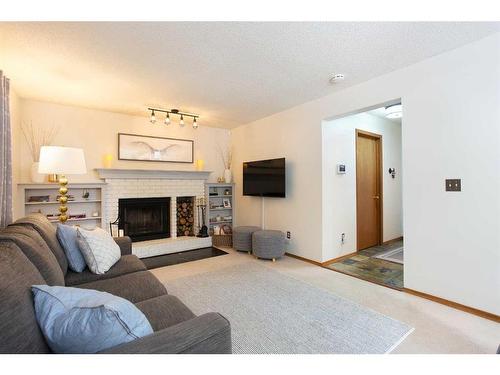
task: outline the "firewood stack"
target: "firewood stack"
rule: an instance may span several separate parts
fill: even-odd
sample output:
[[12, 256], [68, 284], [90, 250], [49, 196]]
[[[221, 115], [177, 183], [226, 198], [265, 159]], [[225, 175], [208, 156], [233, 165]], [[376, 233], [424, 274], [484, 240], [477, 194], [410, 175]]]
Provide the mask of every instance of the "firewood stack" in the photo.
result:
[[177, 199], [177, 236], [194, 236], [194, 207], [193, 198], [189, 197], [182, 197]]

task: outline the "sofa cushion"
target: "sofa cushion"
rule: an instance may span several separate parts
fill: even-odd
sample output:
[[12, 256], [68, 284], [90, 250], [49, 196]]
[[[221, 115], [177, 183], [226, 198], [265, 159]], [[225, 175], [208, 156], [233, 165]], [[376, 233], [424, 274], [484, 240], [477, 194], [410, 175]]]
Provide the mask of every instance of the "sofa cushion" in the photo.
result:
[[100, 275], [92, 273], [87, 267], [83, 272], [79, 273], [73, 272], [69, 270], [65, 278], [66, 286], [74, 286], [85, 283], [112, 278], [118, 276], [134, 272], [147, 270], [144, 264], [136, 255], [126, 255], [121, 257], [119, 261], [113, 265], [105, 274]]
[[0, 241], [10, 241], [15, 243], [38, 270], [45, 280], [48, 285], [64, 285], [64, 275], [56, 258], [38, 232], [33, 228], [29, 226], [9, 226], [0, 232]]
[[152, 298], [167, 294], [167, 290], [151, 272], [147, 271], [139, 271], [109, 279], [101, 280], [77, 285], [80, 288], [92, 289], [107, 292], [126, 299], [134, 303], [140, 302]]
[[13, 242], [0, 242], [0, 353], [49, 353], [50, 351], [40, 330], [36, 320], [31, 291], [31, 284], [41, 284], [45, 282], [41, 274], [18, 247]]
[[57, 260], [64, 274], [66, 273], [68, 268], [68, 263], [64, 251], [59, 242], [56, 235], [56, 229], [54, 225], [42, 214], [38, 213], [34, 213], [22, 218], [21, 218], [16, 221], [11, 225], [27, 225], [33, 227], [41, 236], [45, 241], [50, 249], [53, 253]]
[[65, 253], [68, 263], [69, 269], [75, 272], [82, 272], [87, 266], [84, 258], [79, 248], [77, 240], [77, 229], [75, 226], [71, 226], [62, 224], [57, 224], [56, 234], [59, 241]]
[[120, 247], [118, 245], [113, 239], [109, 233], [100, 228], [96, 228], [93, 230], [86, 230], [78, 227], [77, 234], [78, 244], [90, 271], [96, 274], [103, 274], [106, 272], [120, 259], [121, 255]]
[[142, 312], [130, 302], [125, 299], [103, 292], [77, 288], [41, 285], [34, 285], [32, 289], [34, 297], [37, 320], [52, 351], [56, 353], [95, 353], [149, 335], [153, 333], [152, 327]]
[[195, 317], [194, 313], [176, 297], [171, 295], [165, 295], [150, 299], [137, 303], [136, 307], [140, 309], [145, 315], [152, 326], [155, 332], [182, 322], [191, 319]]

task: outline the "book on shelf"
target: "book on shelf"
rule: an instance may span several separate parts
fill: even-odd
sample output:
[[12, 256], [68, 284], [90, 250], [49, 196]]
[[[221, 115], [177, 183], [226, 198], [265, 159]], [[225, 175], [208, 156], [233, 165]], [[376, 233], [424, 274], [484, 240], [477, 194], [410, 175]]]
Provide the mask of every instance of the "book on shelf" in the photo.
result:
[[28, 202], [49, 202], [50, 200], [50, 196], [48, 195], [43, 195], [39, 196], [31, 196], [28, 198]]

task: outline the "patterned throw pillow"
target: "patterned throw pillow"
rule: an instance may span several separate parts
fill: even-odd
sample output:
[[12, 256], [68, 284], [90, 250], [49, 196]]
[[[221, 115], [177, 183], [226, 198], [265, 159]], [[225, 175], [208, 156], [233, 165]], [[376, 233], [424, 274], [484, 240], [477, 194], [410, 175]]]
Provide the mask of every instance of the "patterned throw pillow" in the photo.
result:
[[75, 272], [81, 273], [87, 266], [86, 262], [79, 248], [77, 240], [77, 227], [62, 224], [58, 224], [57, 227], [56, 236], [64, 251], [68, 262], [69, 268]]
[[142, 312], [133, 304], [127, 300], [105, 292], [77, 288], [41, 285], [33, 285], [32, 290], [34, 297], [35, 315], [40, 328], [51, 350], [56, 353], [94, 353], [152, 334], [153, 330], [149, 322]]
[[103, 274], [109, 270], [121, 257], [121, 252], [119, 247], [108, 232], [100, 228], [97, 228], [93, 230], [86, 230], [78, 227], [77, 232], [77, 238], [79, 247], [88, 266], [91, 272], [97, 274]]

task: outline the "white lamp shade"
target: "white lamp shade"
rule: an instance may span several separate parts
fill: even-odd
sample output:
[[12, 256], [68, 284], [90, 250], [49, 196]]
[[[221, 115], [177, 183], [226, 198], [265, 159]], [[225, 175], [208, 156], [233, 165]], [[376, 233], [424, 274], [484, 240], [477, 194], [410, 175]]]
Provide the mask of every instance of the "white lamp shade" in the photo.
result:
[[57, 146], [42, 146], [40, 150], [39, 165], [38, 172], [46, 174], [61, 174], [65, 175], [76, 174], [86, 174], [87, 172], [83, 149]]

